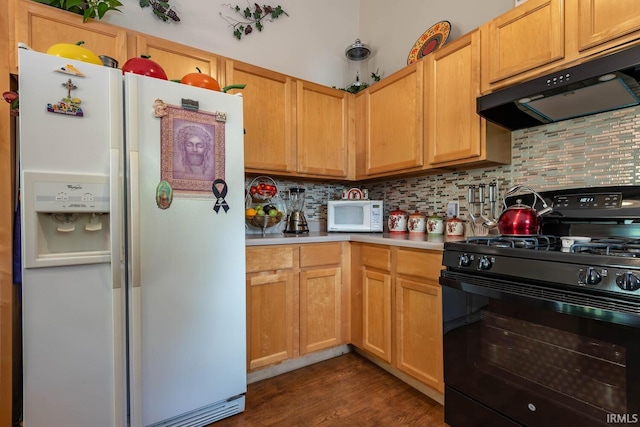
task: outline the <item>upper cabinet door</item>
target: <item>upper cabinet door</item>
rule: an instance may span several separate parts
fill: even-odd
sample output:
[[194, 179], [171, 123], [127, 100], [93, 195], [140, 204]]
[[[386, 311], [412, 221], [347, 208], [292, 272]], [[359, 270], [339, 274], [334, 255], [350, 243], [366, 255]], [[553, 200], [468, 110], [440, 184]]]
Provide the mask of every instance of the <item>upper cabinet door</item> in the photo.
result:
[[423, 131], [424, 117], [424, 61], [417, 61], [375, 84], [368, 88], [365, 97], [365, 118], [366, 124], [365, 147], [366, 157], [365, 174], [370, 176], [390, 172], [412, 170], [418, 170], [424, 163]]
[[347, 162], [349, 151], [349, 123], [353, 108], [353, 95], [347, 92], [300, 80], [297, 83], [297, 171], [302, 174], [342, 178], [347, 177]]
[[425, 130], [425, 146], [428, 151], [428, 164], [434, 168], [457, 167], [461, 166], [507, 164], [511, 161], [511, 135], [509, 131], [489, 123], [476, 113], [476, 100], [480, 93], [480, 37], [479, 30], [475, 30], [457, 39], [431, 54], [428, 59], [427, 122]]
[[488, 86], [499, 81], [556, 61], [561, 61], [564, 57], [565, 38], [564, 25], [564, 6], [562, 0], [528, 0], [527, 2], [507, 12], [493, 20], [483, 26], [482, 43], [483, 78]]
[[149, 55], [151, 60], [159, 64], [164, 70], [169, 80], [178, 80], [187, 74], [198, 72], [197, 67], [203, 73], [208, 75], [219, 81], [220, 65], [220, 57], [211, 53], [184, 45], [148, 35], [138, 34], [136, 37], [136, 56]]
[[16, 2], [15, 42], [11, 44], [11, 73], [17, 73], [17, 42], [23, 42], [36, 51], [46, 52], [51, 45], [58, 43], [69, 43], [74, 44], [80, 41], [84, 41], [83, 46], [98, 55], [105, 55], [116, 59], [121, 67], [127, 58], [127, 34], [125, 29], [91, 20], [83, 24], [82, 16], [28, 0]]
[[[290, 174], [295, 173], [295, 102], [295, 82], [291, 77], [272, 71], [233, 60], [226, 60], [225, 73], [225, 84], [246, 84], [246, 88], [241, 91], [243, 97], [244, 111], [245, 145], [245, 171], [259, 173]], [[229, 93], [238, 92], [234, 90]]]
[[636, 0], [578, 0], [578, 35], [579, 45], [578, 47], [580, 51], [596, 46], [633, 32], [640, 30], [640, 3]]
[[480, 156], [482, 152], [480, 134], [481, 117], [475, 113], [476, 102], [480, 89], [480, 36], [477, 30], [456, 40], [431, 55], [428, 64], [432, 66], [429, 75], [427, 115], [429, 119], [425, 130], [430, 164], [438, 164]]

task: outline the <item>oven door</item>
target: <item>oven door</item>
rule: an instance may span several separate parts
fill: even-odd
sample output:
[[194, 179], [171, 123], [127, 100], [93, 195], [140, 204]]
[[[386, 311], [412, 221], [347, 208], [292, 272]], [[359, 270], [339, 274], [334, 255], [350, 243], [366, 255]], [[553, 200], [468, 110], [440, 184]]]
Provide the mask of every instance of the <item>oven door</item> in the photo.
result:
[[556, 301], [553, 292], [562, 292], [565, 296], [572, 291], [544, 289], [545, 293], [531, 291], [532, 286], [501, 280], [483, 278], [473, 274], [444, 270], [439, 281], [443, 286], [445, 422], [453, 427], [480, 426], [543, 426], [578, 425], [583, 426], [640, 425], [640, 317]]

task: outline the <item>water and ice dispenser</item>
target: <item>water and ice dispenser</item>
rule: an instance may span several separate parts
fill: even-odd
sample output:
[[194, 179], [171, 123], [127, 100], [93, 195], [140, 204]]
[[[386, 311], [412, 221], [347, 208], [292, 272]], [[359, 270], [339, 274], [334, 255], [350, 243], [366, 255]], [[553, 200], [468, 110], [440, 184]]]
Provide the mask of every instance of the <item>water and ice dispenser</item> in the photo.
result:
[[23, 187], [24, 230], [25, 268], [32, 268], [110, 262], [110, 197], [108, 176], [30, 172], [25, 171]]

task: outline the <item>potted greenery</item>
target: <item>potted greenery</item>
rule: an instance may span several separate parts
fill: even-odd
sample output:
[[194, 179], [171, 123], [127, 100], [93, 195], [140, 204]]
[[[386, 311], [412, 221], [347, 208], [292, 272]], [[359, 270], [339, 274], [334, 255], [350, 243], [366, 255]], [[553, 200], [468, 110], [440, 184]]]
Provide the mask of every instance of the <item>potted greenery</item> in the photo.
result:
[[[87, 22], [90, 19], [101, 19], [108, 11], [116, 11], [120, 12], [119, 7], [123, 5], [119, 0], [34, 0], [34, 1], [68, 11], [79, 14], [83, 16], [83, 22]], [[150, 7], [155, 16], [164, 21], [170, 21], [179, 22], [180, 19], [175, 11], [169, 4], [169, 0], [139, 0], [140, 7]]]

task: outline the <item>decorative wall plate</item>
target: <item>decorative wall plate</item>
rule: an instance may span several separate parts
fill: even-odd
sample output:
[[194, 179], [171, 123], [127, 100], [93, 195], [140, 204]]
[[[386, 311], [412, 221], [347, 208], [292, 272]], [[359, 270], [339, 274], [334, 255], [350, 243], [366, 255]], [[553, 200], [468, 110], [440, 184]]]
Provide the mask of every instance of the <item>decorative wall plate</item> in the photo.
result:
[[407, 64], [411, 64], [415, 62], [438, 48], [445, 43], [449, 35], [451, 27], [450, 23], [447, 21], [440, 21], [432, 26], [419, 37], [412, 48], [407, 59]]
[[352, 188], [347, 190], [343, 190], [342, 197], [344, 199], [358, 200], [366, 198], [363, 191], [357, 188]]

